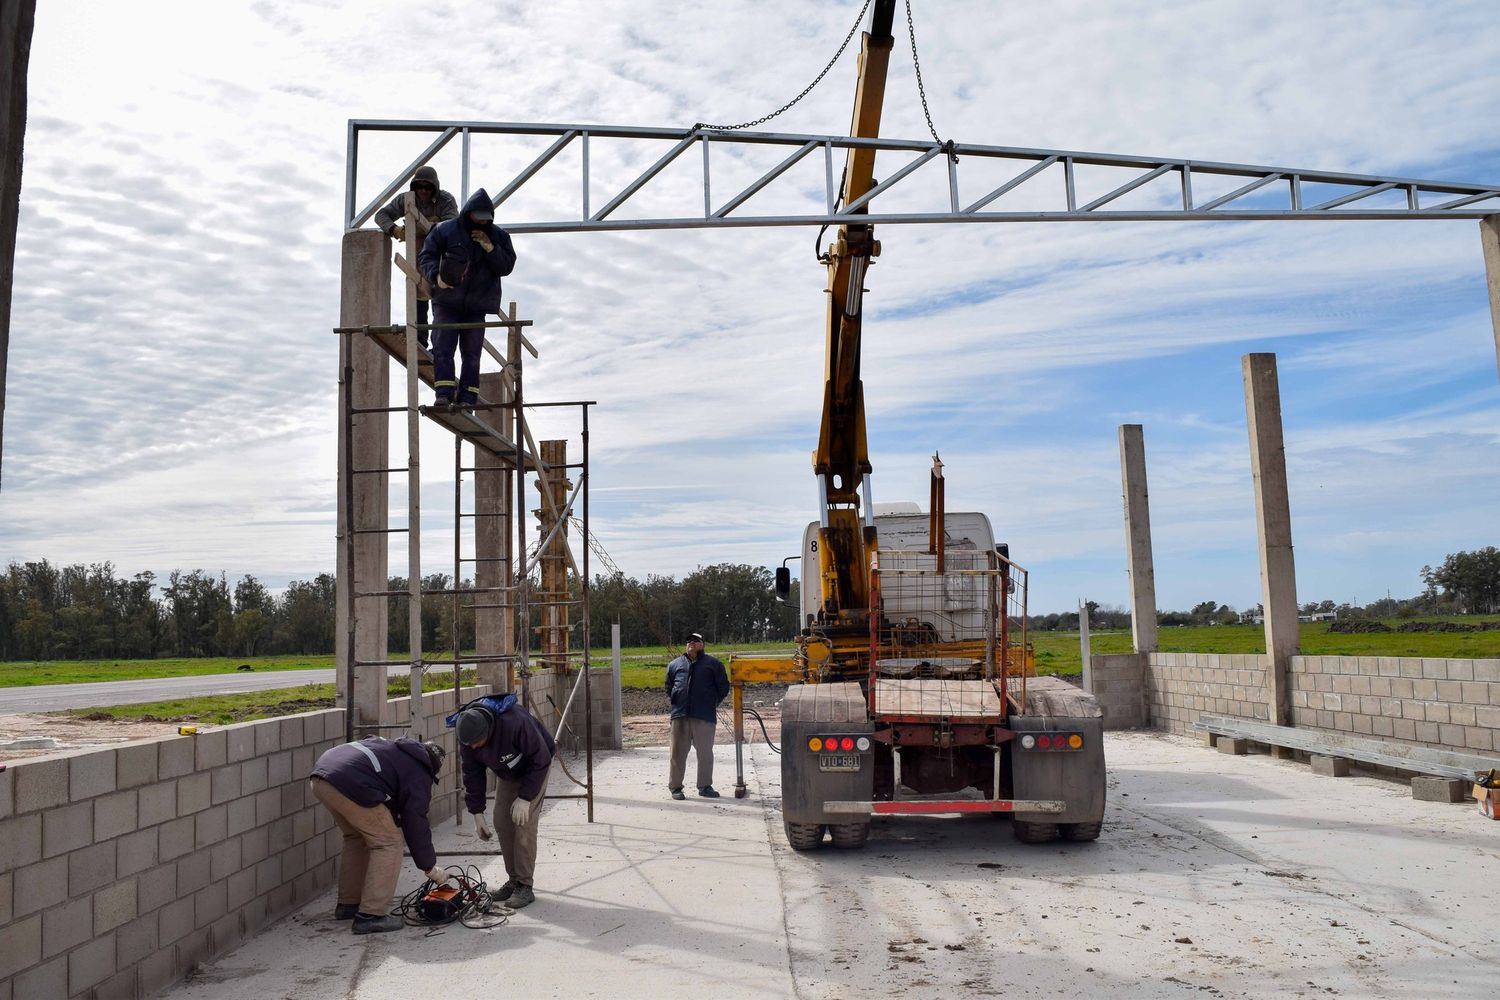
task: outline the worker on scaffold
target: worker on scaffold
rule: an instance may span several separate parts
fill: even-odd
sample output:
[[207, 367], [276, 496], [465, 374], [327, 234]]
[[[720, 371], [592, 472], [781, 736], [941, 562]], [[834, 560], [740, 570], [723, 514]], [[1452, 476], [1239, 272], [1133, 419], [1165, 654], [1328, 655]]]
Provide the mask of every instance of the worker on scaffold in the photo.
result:
[[[409, 198], [417, 214], [421, 216], [431, 225], [457, 218], [457, 202], [452, 194], [440, 188], [437, 172], [431, 166], [421, 166], [413, 173], [409, 192], [402, 192], [376, 214], [375, 223], [390, 238], [399, 242], [405, 239], [404, 221]], [[419, 288], [417, 304], [417, 323], [425, 326], [429, 321], [429, 306], [427, 293]], [[424, 349], [428, 347], [428, 330], [418, 330], [418, 341]], [[425, 241], [425, 234], [418, 234], [417, 247], [419, 255]]]
[[[484, 340], [485, 315], [500, 312], [502, 277], [511, 274], [517, 258], [508, 233], [494, 224], [493, 202], [482, 187], [467, 200], [458, 218], [440, 223], [429, 233], [419, 256], [419, 268], [431, 285], [434, 318], [437, 325], [453, 324], [454, 328], [433, 330], [432, 342], [436, 406], [444, 408], [473, 406], [478, 401], [479, 357]], [[461, 371], [455, 380], [453, 355], [456, 347], [461, 355]]]

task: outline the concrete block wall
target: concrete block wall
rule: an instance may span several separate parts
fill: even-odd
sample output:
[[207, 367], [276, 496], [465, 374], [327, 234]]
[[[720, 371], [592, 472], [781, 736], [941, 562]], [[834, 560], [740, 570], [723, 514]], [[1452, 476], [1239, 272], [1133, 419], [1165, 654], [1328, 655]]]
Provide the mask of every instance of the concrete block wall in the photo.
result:
[[[446, 727], [445, 718], [455, 712], [458, 705], [490, 693], [491, 687], [481, 685], [462, 689], [456, 699], [452, 688], [423, 693], [423, 709], [414, 728], [423, 739], [438, 742], [449, 754], [438, 784], [434, 789], [429, 814], [429, 822], [435, 829], [440, 822], [452, 819], [456, 811], [462, 808], [461, 776], [455, 731]], [[406, 726], [410, 716], [410, 697], [401, 697], [387, 701], [381, 725], [386, 726]], [[404, 735], [387, 729], [384, 735]]]
[[[316, 757], [344, 739], [344, 712], [332, 710], [207, 730], [195, 736], [176, 736], [19, 761], [0, 773], [0, 999], [149, 997], [182, 978], [194, 967], [227, 951], [333, 884], [341, 835], [306, 787]], [[441, 726], [455, 699], [452, 690], [423, 698], [429, 736], [452, 735]], [[450, 794], [434, 798], [432, 822], [451, 817], [457, 797]], [[456, 757], [445, 773], [443, 789], [456, 788]], [[387, 711], [404, 723], [407, 702], [392, 702]]]
[[[621, 748], [615, 737], [614, 714], [617, 710], [614, 697], [612, 667], [592, 667], [589, 680], [594, 732], [593, 743], [596, 750]], [[559, 715], [571, 692], [572, 685], [578, 681], [578, 673], [563, 679], [550, 671], [534, 673], [529, 682], [530, 696], [534, 712], [551, 733], [556, 731]], [[575, 752], [582, 752], [586, 721], [584, 695], [581, 688], [569, 714], [568, 726], [563, 732], [560, 743], [563, 748]]]
[[1293, 725], [1302, 728], [1319, 729], [1400, 740], [1448, 750], [1483, 752], [1500, 750], [1500, 659], [1451, 659], [1371, 657], [1293, 656], [1288, 676]]
[[1108, 730], [1134, 728], [1146, 726], [1149, 720], [1145, 692], [1145, 657], [1139, 653], [1090, 656], [1090, 668], [1085, 674], [1085, 689], [1092, 693], [1103, 710], [1104, 728]]
[[1266, 676], [1270, 658], [1262, 654], [1158, 653], [1144, 654], [1144, 685], [1149, 725], [1185, 734], [1204, 712], [1261, 721], [1270, 721]]

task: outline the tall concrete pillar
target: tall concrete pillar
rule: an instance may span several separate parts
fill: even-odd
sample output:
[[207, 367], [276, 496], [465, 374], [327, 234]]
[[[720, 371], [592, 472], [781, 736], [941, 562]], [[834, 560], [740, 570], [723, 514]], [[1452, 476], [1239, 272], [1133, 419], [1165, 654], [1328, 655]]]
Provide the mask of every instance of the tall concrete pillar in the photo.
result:
[[1120, 452], [1123, 501], [1131, 598], [1133, 646], [1137, 653], [1152, 653], [1158, 650], [1158, 626], [1154, 580], [1154, 565], [1150, 525], [1143, 429], [1141, 425], [1121, 425], [1118, 432]]
[[34, 24], [35, 0], [8, 0], [0, 6], [0, 82], [3, 104], [0, 108], [0, 455], [3, 455], [3, 424], [15, 246], [22, 176], [22, 152], [27, 110], [27, 83], [30, 50]]
[[[514, 488], [508, 463], [487, 450], [475, 447], [475, 581], [478, 588], [511, 587], [514, 571], [510, 560], [512, 531], [510, 518], [513, 504]], [[476, 600], [476, 651], [482, 655], [510, 655], [514, 653], [514, 610], [510, 607], [484, 607], [513, 604], [516, 595], [507, 591], [479, 595]], [[478, 683], [490, 685], [495, 692], [509, 691], [511, 673], [507, 663], [495, 661], [477, 664]], [[495, 372], [480, 375], [480, 395], [489, 402], [508, 402], [509, 398], [502, 374]], [[493, 410], [487, 412], [495, 427], [509, 437], [513, 432], [513, 417], [509, 410]]]
[[[346, 523], [346, 498], [353, 489], [355, 529], [388, 528], [388, 477], [385, 473], [355, 475], [351, 484], [346, 475], [346, 454], [352, 454], [354, 469], [383, 469], [389, 467], [387, 413], [355, 414], [350, 439], [346, 439], [343, 417], [344, 392], [351, 392], [354, 407], [389, 407], [389, 356], [367, 336], [356, 334], [346, 338], [352, 366], [352, 384], [340, 386], [338, 417], [338, 479], [336, 623], [336, 646], [339, 705], [353, 703], [353, 725], [379, 725], [387, 696], [387, 668], [383, 666], [357, 667], [352, 700], [345, 688], [351, 581], [348, 577], [348, 546], [354, 546], [353, 591], [369, 592], [388, 588], [388, 534], [351, 534]], [[345, 233], [342, 250], [340, 327], [390, 325], [391, 260], [387, 238], [375, 229]], [[387, 599], [383, 597], [359, 598], [354, 655], [360, 661], [384, 661], [387, 653]]]
[[542, 461], [547, 467], [547, 472], [538, 475], [535, 483], [539, 496], [539, 506], [536, 512], [539, 540], [552, 535], [552, 540], [537, 555], [539, 581], [537, 595], [542, 604], [540, 642], [543, 665], [562, 677], [568, 675], [570, 643], [570, 619], [567, 551], [569, 526], [563, 519], [563, 507], [574, 485], [567, 477], [567, 440], [542, 440], [538, 444]]
[[1267, 684], [1271, 723], [1278, 725], [1291, 725], [1287, 677], [1291, 657], [1299, 652], [1298, 611], [1287, 480], [1276, 359], [1272, 352], [1243, 355], [1242, 365], [1255, 497], [1267, 650], [1271, 663]]
[[1486, 216], [1480, 223], [1480, 230], [1487, 277], [1487, 282], [1497, 354], [1497, 366], [1500, 366], [1500, 214]]

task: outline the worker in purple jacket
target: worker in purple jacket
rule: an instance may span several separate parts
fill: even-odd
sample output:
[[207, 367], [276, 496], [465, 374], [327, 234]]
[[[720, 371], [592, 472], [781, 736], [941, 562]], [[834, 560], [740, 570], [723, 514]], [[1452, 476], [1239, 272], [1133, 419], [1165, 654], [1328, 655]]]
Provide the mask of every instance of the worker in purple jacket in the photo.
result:
[[448, 724], [457, 728], [467, 809], [473, 815], [476, 832], [484, 840], [494, 835], [485, 819], [487, 770], [497, 776], [494, 820], [508, 878], [504, 885], [490, 893], [493, 900], [512, 908], [524, 907], [535, 901], [533, 886], [539, 819], [556, 744], [544, 727], [511, 695], [480, 697], [449, 717]]
[[428, 817], [433, 785], [437, 783], [446, 751], [438, 744], [403, 737], [395, 740], [373, 737], [331, 748], [319, 757], [308, 781], [313, 794], [331, 813], [343, 836], [335, 919], [353, 919], [352, 932], [362, 934], [400, 930], [404, 919], [389, 912], [400, 872], [403, 838], [416, 866], [435, 884], [447, 882], [449, 875], [437, 866]]

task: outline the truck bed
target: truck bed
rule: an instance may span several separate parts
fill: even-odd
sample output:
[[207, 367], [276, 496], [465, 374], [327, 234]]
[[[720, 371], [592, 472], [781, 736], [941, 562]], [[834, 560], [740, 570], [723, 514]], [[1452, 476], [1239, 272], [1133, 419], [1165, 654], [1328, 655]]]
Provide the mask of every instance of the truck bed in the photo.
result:
[[880, 678], [875, 683], [875, 715], [892, 716], [947, 718], [998, 719], [1003, 715], [1000, 696], [993, 683], [985, 680], [919, 679], [900, 679]]

